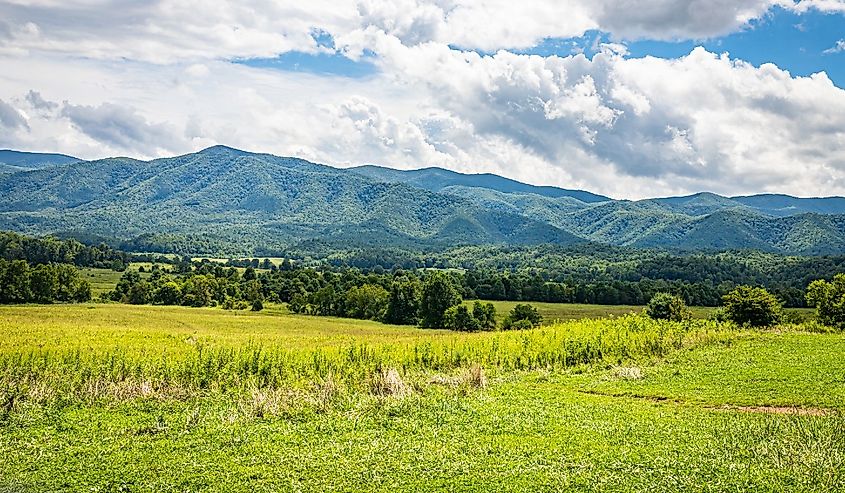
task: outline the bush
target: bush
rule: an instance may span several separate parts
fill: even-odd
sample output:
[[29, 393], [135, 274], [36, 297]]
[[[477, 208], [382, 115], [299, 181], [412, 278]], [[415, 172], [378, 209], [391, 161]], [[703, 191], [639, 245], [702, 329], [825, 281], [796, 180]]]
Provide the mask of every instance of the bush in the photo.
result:
[[845, 328], [845, 274], [836, 274], [831, 282], [824, 280], [817, 280], [811, 283], [807, 289], [806, 298], [807, 304], [816, 308], [818, 322], [841, 330]]
[[665, 292], [661, 292], [655, 294], [649, 302], [646, 308], [646, 312], [649, 317], [653, 319], [659, 320], [682, 321], [690, 318], [690, 312], [683, 299], [677, 296]]
[[254, 311], [261, 311], [264, 309], [263, 302], [259, 299], [255, 299], [252, 303], [251, 310]]
[[536, 308], [529, 304], [517, 304], [509, 313], [502, 323], [502, 330], [513, 330], [533, 328], [539, 326], [542, 322], [542, 317]]
[[741, 325], [749, 325], [753, 327], [764, 327], [774, 325], [782, 320], [782, 308], [778, 299], [763, 288], [747, 286], [740, 286], [723, 297], [725, 316], [730, 320]]

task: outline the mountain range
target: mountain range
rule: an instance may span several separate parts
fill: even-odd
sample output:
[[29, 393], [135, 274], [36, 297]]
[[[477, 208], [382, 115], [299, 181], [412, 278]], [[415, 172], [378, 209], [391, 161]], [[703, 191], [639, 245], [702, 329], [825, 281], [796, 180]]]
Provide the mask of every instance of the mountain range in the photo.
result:
[[598, 243], [631, 247], [694, 250], [754, 249], [789, 254], [832, 254], [845, 252], [845, 197], [803, 198], [772, 194], [726, 197], [710, 193], [635, 201], [618, 200], [585, 191], [530, 185], [492, 174], [464, 174], [439, 168], [404, 171], [374, 166], [341, 169], [294, 158], [247, 152], [216, 145], [196, 153], [147, 161], [118, 157], [85, 162], [66, 155], [0, 151], [0, 228], [32, 234], [51, 234], [118, 241], [141, 250], [173, 250], [187, 253], [230, 254], [271, 253], [316, 241], [338, 248], [397, 247], [423, 250], [442, 249], [458, 245], [566, 245]]

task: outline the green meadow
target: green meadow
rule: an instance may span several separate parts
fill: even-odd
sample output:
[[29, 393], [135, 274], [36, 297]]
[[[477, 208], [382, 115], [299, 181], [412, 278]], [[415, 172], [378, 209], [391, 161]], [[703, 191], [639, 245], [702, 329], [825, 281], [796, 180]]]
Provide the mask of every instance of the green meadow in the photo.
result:
[[793, 325], [767, 330], [747, 330], [706, 320], [678, 323], [653, 321], [638, 315], [564, 321], [529, 331], [474, 333], [427, 330], [346, 319], [292, 315], [279, 305], [258, 313], [195, 308], [92, 304], [0, 306], [0, 491], [837, 491], [845, 487], [845, 335], [806, 331], [813, 326]]

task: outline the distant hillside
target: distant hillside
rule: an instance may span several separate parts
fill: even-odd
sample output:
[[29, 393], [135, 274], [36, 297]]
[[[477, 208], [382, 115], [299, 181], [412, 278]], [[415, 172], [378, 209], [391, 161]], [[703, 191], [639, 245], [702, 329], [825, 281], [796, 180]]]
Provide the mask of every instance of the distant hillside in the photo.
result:
[[648, 199], [646, 201], [660, 204], [674, 211], [692, 215], [704, 215], [727, 209], [744, 209], [774, 216], [787, 216], [808, 213], [831, 214], [845, 214], [845, 198], [841, 197], [811, 198], [799, 198], [786, 195], [764, 194], [748, 196], [726, 197], [707, 192], [703, 192], [688, 196]]
[[484, 188], [506, 193], [529, 193], [553, 198], [570, 197], [586, 203], [600, 202], [610, 200], [610, 198], [580, 190], [570, 190], [549, 186], [537, 186], [527, 184], [492, 174], [464, 174], [436, 167], [414, 170], [401, 170], [369, 165], [353, 168], [356, 172], [375, 180], [393, 183], [405, 183], [416, 187], [438, 192], [447, 187], [458, 186]]
[[25, 152], [10, 150], [0, 150], [0, 173], [10, 173], [38, 169], [49, 166], [56, 166], [63, 165], [79, 161], [80, 159], [71, 156], [60, 154], [37, 153]]
[[780, 195], [724, 197], [710, 193], [635, 201], [615, 200], [586, 192], [528, 185], [493, 175], [465, 175], [435, 168], [406, 172], [374, 167], [340, 169], [294, 158], [252, 153], [217, 145], [193, 154], [147, 161], [119, 158], [75, 162], [0, 175], [0, 228], [32, 234], [54, 233], [79, 237], [112, 239], [127, 248], [185, 253], [250, 254], [254, 252], [278, 253], [288, 249], [328, 251], [373, 248], [398, 248], [428, 251], [475, 245], [599, 245], [688, 250], [754, 249], [789, 254], [835, 254], [845, 252], [845, 201], [842, 197], [803, 199]]

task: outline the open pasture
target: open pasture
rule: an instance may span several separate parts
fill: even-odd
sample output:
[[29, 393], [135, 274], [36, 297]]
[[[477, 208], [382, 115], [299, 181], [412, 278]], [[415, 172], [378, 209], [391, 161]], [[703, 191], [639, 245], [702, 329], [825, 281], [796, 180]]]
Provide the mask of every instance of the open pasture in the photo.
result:
[[0, 396], [5, 403], [0, 421], [0, 487], [13, 491], [480, 491], [835, 491], [845, 487], [845, 336], [802, 332], [800, 325], [755, 332], [702, 320], [680, 324], [655, 322], [636, 316], [565, 322], [526, 332], [464, 334], [352, 320], [289, 315], [279, 306], [260, 313], [188, 308], [93, 304], [0, 307]]

